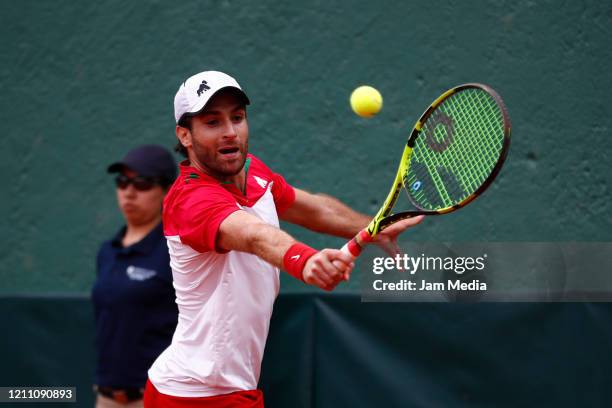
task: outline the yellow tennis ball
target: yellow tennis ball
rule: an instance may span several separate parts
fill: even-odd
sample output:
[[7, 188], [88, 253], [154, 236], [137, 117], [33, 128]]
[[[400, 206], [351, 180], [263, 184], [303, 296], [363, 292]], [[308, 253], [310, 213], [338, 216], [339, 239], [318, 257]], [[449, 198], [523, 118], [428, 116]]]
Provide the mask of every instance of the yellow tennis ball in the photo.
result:
[[381, 95], [378, 90], [370, 86], [360, 86], [353, 91], [350, 97], [350, 103], [353, 110], [356, 114], [362, 117], [372, 117], [378, 113], [381, 109], [383, 104], [383, 100]]

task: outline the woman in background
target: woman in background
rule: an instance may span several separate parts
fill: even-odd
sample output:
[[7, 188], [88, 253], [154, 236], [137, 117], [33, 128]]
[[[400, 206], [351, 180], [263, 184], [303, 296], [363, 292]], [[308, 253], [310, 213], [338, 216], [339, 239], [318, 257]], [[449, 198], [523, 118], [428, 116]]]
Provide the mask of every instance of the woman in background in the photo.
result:
[[96, 408], [133, 407], [143, 407], [142, 399], [148, 369], [159, 354], [169, 345], [176, 326], [178, 313], [173, 285], [167, 244], [162, 230], [161, 215], [163, 198], [176, 176], [176, 164], [170, 152], [162, 147], [155, 145], [144, 145], [131, 150], [122, 160], [109, 166], [108, 173], [118, 173], [115, 180], [117, 201], [126, 223], [112, 239], [103, 243], [97, 255], [97, 276], [92, 292], [95, 317], [97, 362], [95, 380], [97, 395]]

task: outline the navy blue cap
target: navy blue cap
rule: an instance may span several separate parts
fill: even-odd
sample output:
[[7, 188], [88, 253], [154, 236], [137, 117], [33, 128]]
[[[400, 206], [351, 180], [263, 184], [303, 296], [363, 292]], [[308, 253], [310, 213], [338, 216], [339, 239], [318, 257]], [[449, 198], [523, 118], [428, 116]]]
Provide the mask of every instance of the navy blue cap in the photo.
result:
[[157, 145], [143, 145], [130, 150], [122, 160], [114, 163], [109, 166], [107, 171], [110, 173], [120, 172], [126, 168], [131, 170], [144, 177], [158, 178], [162, 180], [164, 185], [170, 185], [176, 177], [177, 171], [177, 166], [173, 156], [168, 150], [161, 146]]

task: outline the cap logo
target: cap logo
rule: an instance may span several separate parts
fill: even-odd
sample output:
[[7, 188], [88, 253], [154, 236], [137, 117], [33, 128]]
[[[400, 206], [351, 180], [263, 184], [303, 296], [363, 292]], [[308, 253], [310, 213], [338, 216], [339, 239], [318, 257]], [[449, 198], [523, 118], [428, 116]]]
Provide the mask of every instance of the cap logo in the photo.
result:
[[211, 89], [210, 86], [207, 85], [207, 81], [205, 80], [203, 80], [199, 87], [197, 93], [199, 98], [199, 95], [200, 97], [202, 93], [210, 89]]

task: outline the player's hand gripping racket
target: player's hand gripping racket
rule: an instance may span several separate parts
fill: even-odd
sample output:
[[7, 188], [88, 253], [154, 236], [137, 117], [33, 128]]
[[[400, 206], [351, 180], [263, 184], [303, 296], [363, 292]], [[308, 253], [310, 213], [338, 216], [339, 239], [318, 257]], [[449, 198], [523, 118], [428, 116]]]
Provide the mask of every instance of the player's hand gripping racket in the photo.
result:
[[[355, 258], [359, 256], [364, 246], [373, 241], [377, 234], [395, 222], [415, 216], [446, 214], [465, 206], [485, 191], [499, 173], [509, 149], [511, 125], [505, 106], [500, 96], [489, 86], [474, 83], [461, 85], [447, 91], [434, 101], [416, 123], [407, 142], [391, 189], [384, 203], [369, 225], [343, 246], [342, 250]], [[403, 186], [410, 200], [417, 210], [390, 214], [400, 194]]]

